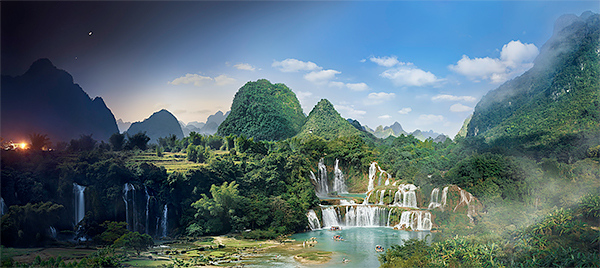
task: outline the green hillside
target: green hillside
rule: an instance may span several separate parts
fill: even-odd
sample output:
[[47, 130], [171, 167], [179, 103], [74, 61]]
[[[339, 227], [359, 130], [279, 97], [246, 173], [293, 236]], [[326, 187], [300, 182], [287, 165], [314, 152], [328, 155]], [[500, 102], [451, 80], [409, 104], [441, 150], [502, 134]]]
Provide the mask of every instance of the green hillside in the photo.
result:
[[554, 35], [542, 48], [533, 68], [522, 75], [500, 86], [483, 97], [476, 107], [468, 129], [467, 136], [482, 136], [491, 145], [528, 154], [534, 157], [551, 156], [566, 162], [574, 158], [582, 158], [590, 146], [598, 143], [598, 134], [600, 130], [600, 15], [576, 17], [571, 24], [561, 29], [555, 29]]
[[306, 122], [300, 131], [296, 136], [302, 139], [312, 136], [317, 136], [329, 140], [344, 136], [348, 136], [359, 135], [364, 136], [368, 134], [360, 131], [354, 127], [337, 112], [332, 104], [328, 100], [322, 99], [312, 110], [308, 116]]
[[222, 136], [234, 135], [252, 137], [257, 140], [279, 140], [291, 137], [297, 134], [304, 123], [305, 117], [296, 95], [284, 84], [273, 84], [264, 78], [255, 82], [249, 82], [239, 89], [234, 98], [229, 116], [221, 124], [218, 129], [218, 134]]

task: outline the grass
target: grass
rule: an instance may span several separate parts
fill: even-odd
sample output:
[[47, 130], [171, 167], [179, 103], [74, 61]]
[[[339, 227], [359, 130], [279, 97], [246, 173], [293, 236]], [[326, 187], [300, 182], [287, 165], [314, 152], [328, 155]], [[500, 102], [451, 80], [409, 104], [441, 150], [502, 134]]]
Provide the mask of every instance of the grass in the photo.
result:
[[131, 260], [123, 262], [123, 264], [127, 266], [138, 267], [157, 267], [161, 265], [167, 265], [173, 262], [169, 261], [163, 260], [155, 260], [147, 259], [145, 260]]
[[330, 255], [331, 257], [332, 252], [318, 251], [310, 251], [312, 252], [308, 252], [296, 255], [299, 257], [313, 261], [321, 261], [329, 259]]
[[20, 263], [32, 263], [38, 255], [43, 260], [47, 260], [52, 257], [55, 258], [61, 256], [63, 260], [70, 260], [74, 259], [78, 260], [96, 251], [92, 249], [84, 249], [62, 248], [8, 248], [2, 247], [1, 252], [2, 257], [6, 256], [11, 257], [16, 261]]
[[195, 163], [187, 160], [185, 153], [178, 152], [176, 153], [169, 152], [165, 152], [162, 157], [158, 157], [155, 153], [151, 153], [142, 153], [133, 156], [128, 159], [128, 163], [151, 163], [157, 166], [161, 166], [165, 168], [169, 174], [175, 172], [185, 173], [189, 170], [198, 168], [207, 165], [202, 163]]

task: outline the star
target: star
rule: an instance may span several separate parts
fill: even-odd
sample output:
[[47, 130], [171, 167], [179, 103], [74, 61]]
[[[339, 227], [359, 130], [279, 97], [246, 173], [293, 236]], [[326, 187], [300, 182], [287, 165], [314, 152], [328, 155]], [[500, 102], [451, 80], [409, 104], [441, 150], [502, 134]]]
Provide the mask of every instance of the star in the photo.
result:
[[91, 31], [87, 34], [90, 36], [94, 33]]

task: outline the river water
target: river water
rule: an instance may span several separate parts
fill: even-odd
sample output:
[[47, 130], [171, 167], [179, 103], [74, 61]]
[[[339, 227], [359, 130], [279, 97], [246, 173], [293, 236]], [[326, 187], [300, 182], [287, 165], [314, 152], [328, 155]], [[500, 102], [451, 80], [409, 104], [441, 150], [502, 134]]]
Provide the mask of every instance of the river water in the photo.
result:
[[[347, 227], [340, 231], [331, 231], [327, 229], [323, 229], [302, 233], [294, 234], [291, 238], [297, 241], [305, 241], [312, 237], [316, 237], [318, 242], [313, 249], [317, 250], [333, 252], [331, 259], [328, 263], [319, 265], [304, 265], [294, 260], [293, 256], [281, 255], [276, 259], [271, 259], [267, 261], [258, 263], [250, 264], [249, 267], [345, 267], [349, 268], [354, 267], [379, 267], [380, 264], [378, 258], [381, 253], [375, 251], [376, 245], [381, 245], [386, 249], [395, 244], [402, 245], [404, 239], [418, 238], [419, 239], [425, 239], [430, 242], [433, 234], [427, 231], [421, 232], [417, 232], [401, 231], [386, 227]], [[341, 235], [345, 241], [334, 241], [333, 235]], [[344, 258], [350, 261], [346, 263], [341, 263]]]

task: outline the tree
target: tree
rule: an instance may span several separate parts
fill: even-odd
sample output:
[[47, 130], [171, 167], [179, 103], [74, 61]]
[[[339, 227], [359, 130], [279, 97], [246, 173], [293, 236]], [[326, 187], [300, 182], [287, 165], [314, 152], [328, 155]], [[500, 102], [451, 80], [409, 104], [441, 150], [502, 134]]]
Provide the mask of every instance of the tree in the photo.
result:
[[114, 151], [120, 151], [122, 150], [124, 145], [125, 145], [125, 134], [115, 133], [109, 138], [109, 141]]
[[150, 247], [154, 245], [153, 240], [150, 235], [146, 234], [141, 234], [137, 232], [130, 232], [125, 234], [115, 241], [114, 246], [121, 247], [127, 250], [134, 250], [139, 257], [141, 251], [147, 250]]
[[[239, 195], [238, 187], [239, 185], [234, 181], [229, 184], [225, 182], [220, 186], [212, 185], [210, 191], [212, 198], [208, 198], [205, 194], [202, 194], [202, 198], [190, 205], [198, 211], [195, 215], [196, 219], [200, 220], [200, 223], [204, 223], [204, 228], [201, 228], [198, 224], [194, 225], [194, 232], [199, 233], [198, 230], [204, 230], [208, 233], [215, 233], [226, 232], [230, 230], [232, 222], [231, 221], [236, 214], [236, 210], [240, 209], [240, 208], [243, 203], [243, 197]], [[187, 230], [191, 232], [193, 230]]]
[[99, 241], [104, 244], [109, 245], [114, 244], [117, 239], [118, 239], [128, 232], [127, 227], [126, 229], [127, 223], [125, 222], [121, 222], [107, 221], [101, 224], [102, 227], [106, 228], [106, 230], [96, 237], [94, 239]]
[[93, 133], [89, 135], [81, 135], [79, 139], [72, 139], [70, 143], [70, 148], [68, 148], [72, 151], [90, 151], [94, 149], [96, 147], [97, 141], [92, 138]]
[[131, 136], [127, 135], [128, 137], [128, 143], [127, 145], [128, 149], [132, 149], [137, 148], [143, 151], [147, 150], [147, 144], [150, 140], [150, 139], [146, 134], [146, 132], [140, 132]]
[[29, 135], [29, 136], [31, 143], [31, 148], [34, 150], [43, 150], [45, 146], [47, 148], [50, 144], [49, 137], [48, 139], [47, 134], [41, 135], [43, 134], [34, 133]]

